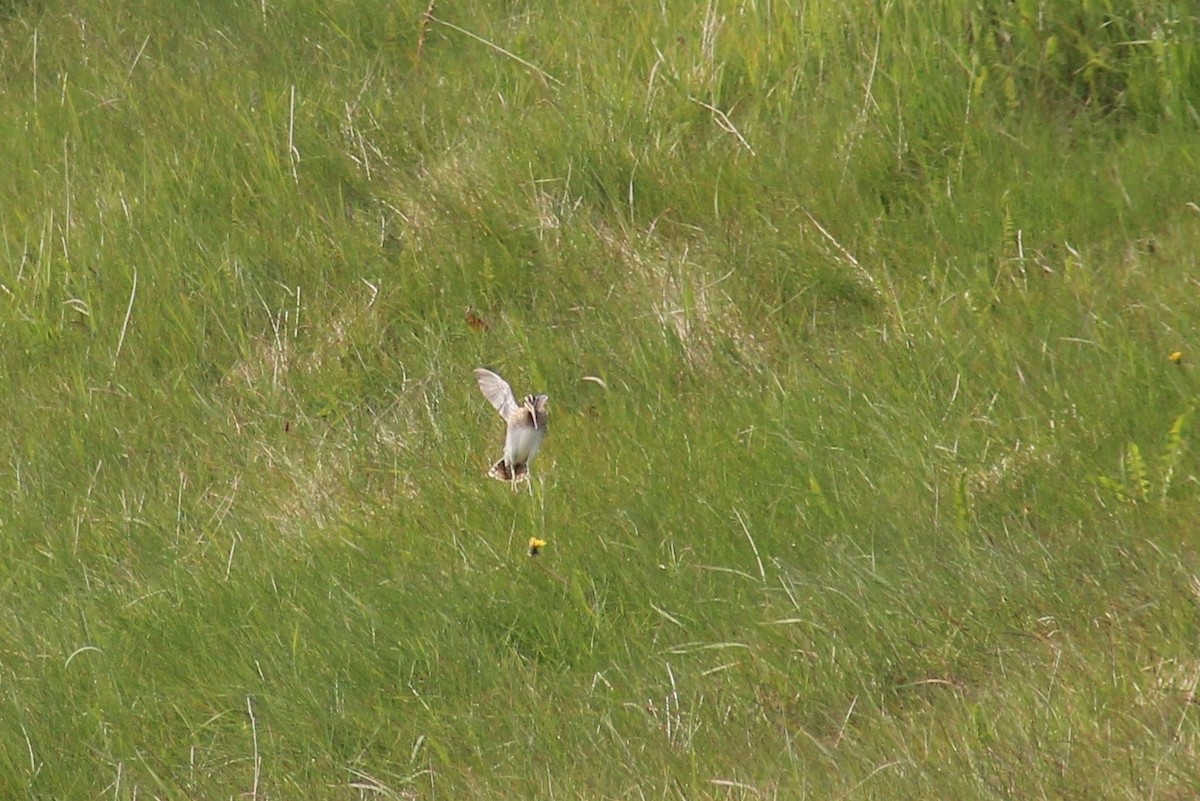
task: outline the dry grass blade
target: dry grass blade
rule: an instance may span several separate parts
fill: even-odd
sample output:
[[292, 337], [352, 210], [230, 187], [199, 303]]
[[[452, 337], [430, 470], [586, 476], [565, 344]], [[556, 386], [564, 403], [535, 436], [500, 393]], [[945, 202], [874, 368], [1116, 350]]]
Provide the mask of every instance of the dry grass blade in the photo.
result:
[[430, 23], [433, 19], [433, 11], [437, 0], [430, 0], [428, 5], [420, 20], [419, 29], [418, 40], [414, 56], [414, 64], [415, 68], [419, 69], [421, 65], [423, 51]]
[[546, 82], [559, 86], [564, 86], [563, 82], [548, 73], [539, 67], [504, 48], [468, 30], [434, 16], [430, 15], [429, 20], [443, 26], [467, 36], [519, 63], [532, 71]]
[[732, 122], [724, 111], [715, 106], [690, 96], [689, 100], [698, 104], [712, 113], [719, 127], [726, 132], [734, 135], [742, 146], [753, 156], [757, 155], [753, 148]]

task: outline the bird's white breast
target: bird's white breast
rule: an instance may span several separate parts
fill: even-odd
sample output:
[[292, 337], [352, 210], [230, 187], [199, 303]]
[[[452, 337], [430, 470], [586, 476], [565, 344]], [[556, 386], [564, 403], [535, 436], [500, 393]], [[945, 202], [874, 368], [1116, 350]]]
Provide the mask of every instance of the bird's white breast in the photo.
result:
[[531, 427], [514, 427], [509, 430], [506, 440], [505, 461], [509, 464], [524, 464], [531, 460], [538, 449], [544, 437], [544, 432], [538, 430]]

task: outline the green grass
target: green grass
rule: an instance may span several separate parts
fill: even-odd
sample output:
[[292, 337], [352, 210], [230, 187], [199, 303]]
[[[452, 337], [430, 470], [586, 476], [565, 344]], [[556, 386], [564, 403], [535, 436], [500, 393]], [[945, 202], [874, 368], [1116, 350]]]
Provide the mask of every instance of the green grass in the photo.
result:
[[[897, 1], [848, 10], [842, 3], [452, 4], [404, 3], [316, 3], [0, 3], [0, 366], [7, 411], [0, 432], [0, 792], [7, 798], [829, 799], [1186, 798], [1197, 795], [1200, 486], [1196, 442], [1200, 304], [1200, 20], [1185, 3]], [[553, 429], [525, 492], [485, 478], [502, 426], [473, 385], [479, 364], [551, 396]], [[536, 559], [526, 555], [531, 535], [550, 543]]]

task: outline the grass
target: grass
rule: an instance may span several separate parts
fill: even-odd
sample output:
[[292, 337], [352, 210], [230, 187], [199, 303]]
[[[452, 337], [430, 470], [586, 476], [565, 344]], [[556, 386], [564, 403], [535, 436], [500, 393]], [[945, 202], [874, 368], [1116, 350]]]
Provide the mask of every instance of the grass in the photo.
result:
[[[0, 511], [0, 787], [7, 798], [1185, 798], [1196, 794], [1199, 577], [1197, 419], [1200, 20], [1176, 3], [978, 2], [843, 4], [457, 5], [347, 1], [331, 3], [0, 3], [0, 155], [0, 323], [6, 407]], [[473, 386], [479, 364], [551, 397], [553, 431], [521, 494], [483, 477], [499, 446], [501, 424]]]

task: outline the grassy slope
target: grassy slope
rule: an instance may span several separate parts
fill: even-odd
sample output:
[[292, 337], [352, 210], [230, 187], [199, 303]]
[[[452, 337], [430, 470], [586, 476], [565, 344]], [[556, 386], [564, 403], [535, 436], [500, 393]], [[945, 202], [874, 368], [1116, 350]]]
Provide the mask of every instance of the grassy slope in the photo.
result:
[[[535, 63], [532, 69], [441, 22], [431, 23], [416, 61], [423, 3], [325, 3], [6, 4], [0, 30], [3, 369], [0, 784], [6, 797], [828, 798], [1187, 797], [1196, 794], [1197, 463], [1194, 445], [1200, 220], [1197, 22], [1164, 5], [1103, 20], [1050, 2], [1044, 25], [1016, 4], [896, 4], [852, 14], [831, 3], [580, 9], [576, 4], [434, 8], [437, 16]], [[469, 374], [480, 363], [551, 395], [555, 426], [527, 495], [482, 479], [500, 432]], [[551, 541], [536, 562], [524, 554], [531, 534]], [[463, 320], [468, 305], [491, 326], [478, 332]]]

